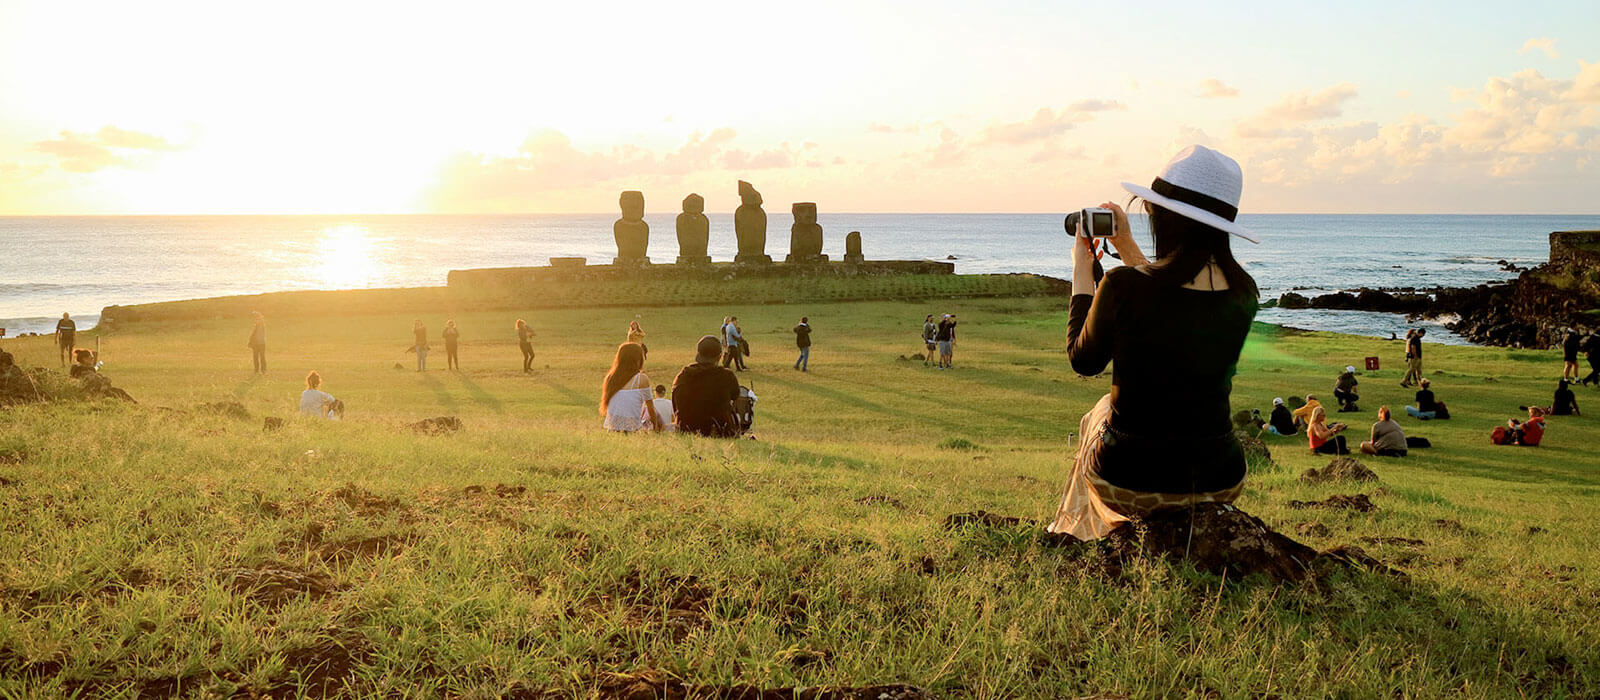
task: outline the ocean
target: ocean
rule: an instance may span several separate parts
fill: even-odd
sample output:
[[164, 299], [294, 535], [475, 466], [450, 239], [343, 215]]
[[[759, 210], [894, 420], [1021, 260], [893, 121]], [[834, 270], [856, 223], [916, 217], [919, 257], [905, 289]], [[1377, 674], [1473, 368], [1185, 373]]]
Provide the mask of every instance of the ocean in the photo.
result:
[[[9, 334], [50, 331], [62, 312], [71, 312], [83, 328], [94, 324], [103, 306], [287, 290], [442, 286], [450, 269], [542, 265], [552, 256], [579, 256], [605, 264], [616, 254], [611, 229], [616, 214], [582, 215], [137, 216], [87, 217], [0, 217], [0, 326]], [[1547, 261], [1550, 231], [1600, 228], [1600, 216], [1246, 215], [1240, 221], [1261, 234], [1260, 246], [1236, 239], [1234, 251], [1268, 299], [1295, 288], [1308, 295], [1365, 286], [1466, 286], [1513, 277], [1496, 262], [1503, 260], [1525, 267]], [[823, 214], [827, 254], [842, 258], [846, 232], [861, 231], [868, 259], [953, 259], [959, 273], [1031, 272], [1067, 278], [1071, 270], [1069, 241], [1056, 214]], [[1269, 309], [1259, 320], [1302, 328], [1382, 336], [1405, 330], [1405, 319], [1393, 314]], [[677, 254], [673, 212], [647, 215], [652, 233], [650, 256], [657, 263], [671, 263]], [[731, 261], [736, 249], [731, 213], [711, 214], [711, 257]], [[781, 260], [787, 249], [788, 212], [769, 211], [768, 253]], [[1435, 325], [1429, 340], [1463, 342]], [[1144, 246], [1149, 244], [1138, 216], [1133, 224]]]

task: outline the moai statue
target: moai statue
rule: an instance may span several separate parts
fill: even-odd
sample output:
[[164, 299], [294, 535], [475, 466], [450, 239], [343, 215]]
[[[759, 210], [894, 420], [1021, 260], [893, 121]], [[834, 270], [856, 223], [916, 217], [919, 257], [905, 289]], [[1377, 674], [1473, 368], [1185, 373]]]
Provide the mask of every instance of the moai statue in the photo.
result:
[[847, 264], [860, 264], [864, 262], [864, 258], [862, 251], [861, 235], [859, 231], [851, 231], [846, 238], [846, 250], [844, 261]]
[[822, 255], [823, 243], [823, 229], [817, 222], [817, 208], [815, 203], [803, 202], [793, 204], [792, 211], [795, 221], [791, 228], [791, 252], [785, 262], [804, 263], [826, 262], [828, 256]]
[[740, 180], [738, 184], [738, 192], [742, 203], [735, 211], [735, 230], [738, 243], [737, 263], [770, 263], [772, 258], [764, 253], [766, 240], [767, 218], [762, 206], [762, 196], [747, 182]]
[[709, 234], [709, 220], [704, 214], [704, 198], [697, 194], [690, 194], [683, 200], [682, 213], [676, 218], [676, 230], [680, 253], [676, 261], [678, 265], [694, 265], [709, 264], [712, 260], [707, 253]]
[[649, 264], [647, 253], [649, 233], [649, 226], [643, 219], [645, 207], [645, 200], [641, 191], [623, 191], [619, 199], [622, 215], [614, 224], [614, 235], [618, 250], [618, 255], [613, 264]]

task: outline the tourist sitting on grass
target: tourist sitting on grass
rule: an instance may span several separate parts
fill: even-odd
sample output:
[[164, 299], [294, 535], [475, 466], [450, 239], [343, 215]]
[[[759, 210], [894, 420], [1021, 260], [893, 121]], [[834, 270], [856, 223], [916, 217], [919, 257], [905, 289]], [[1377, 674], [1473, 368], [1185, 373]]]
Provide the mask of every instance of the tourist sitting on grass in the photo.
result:
[[318, 371], [310, 371], [305, 380], [306, 388], [302, 393], [299, 404], [299, 411], [302, 415], [315, 416], [321, 418], [338, 420], [336, 416], [331, 412], [337, 400], [334, 396], [321, 390], [322, 378]]
[[1546, 426], [1542, 408], [1536, 407], [1524, 407], [1528, 412], [1528, 420], [1519, 422], [1516, 418], [1509, 420], [1506, 425], [1495, 428], [1491, 435], [1491, 441], [1497, 445], [1538, 446], [1542, 440]]
[[1352, 366], [1347, 366], [1342, 374], [1337, 378], [1333, 394], [1340, 407], [1338, 412], [1358, 412], [1359, 408], [1356, 403], [1359, 399], [1356, 390], [1359, 383], [1355, 376], [1356, 369]]
[[739, 397], [740, 388], [737, 377], [733, 372], [717, 364], [724, 351], [723, 345], [717, 337], [707, 335], [698, 340], [695, 362], [682, 369], [672, 384], [671, 400], [674, 410], [674, 422], [678, 431], [710, 437], [736, 437], [740, 432], [733, 415], [732, 403]]
[[1297, 425], [1292, 413], [1287, 407], [1283, 398], [1279, 397], [1274, 399], [1274, 406], [1268, 420], [1267, 430], [1271, 435], [1286, 436], [1291, 436], [1298, 433]]
[[1581, 414], [1575, 394], [1570, 388], [1570, 383], [1565, 379], [1558, 381], [1558, 386], [1553, 397], [1553, 402], [1549, 410], [1549, 415], [1565, 416], [1569, 415], [1577, 416]]
[[1423, 420], [1429, 420], [1437, 418], [1448, 418], [1448, 413], [1442, 413], [1442, 402], [1438, 402], [1430, 388], [1431, 384], [1429, 379], [1422, 379], [1419, 384], [1419, 389], [1415, 395], [1416, 406], [1407, 405], [1404, 410], [1409, 416]]
[[1303, 405], [1293, 410], [1292, 415], [1297, 426], [1309, 426], [1312, 413], [1321, 406], [1320, 401], [1313, 395], [1308, 394]]
[[[1243, 176], [1235, 160], [1198, 145], [1179, 153], [1150, 188], [1122, 185], [1143, 202], [1155, 248], [1155, 261], [1147, 259], [1133, 238], [1125, 211], [1113, 202], [1100, 205], [1113, 211], [1111, 243], [1125, 264], [1107, 271], [1097, 285], [1094, 275], [1095, 245], [1080, 229], [1074, 239], [1072, 295], [1068, 311], [1067, 352], [1074, 372], [1091, 377], [1113, 367], [1111, 388], [1080, 421], [1079, 434], [1084, 436], [1049, 531], [1087, 540], [1103, 537], [1135, 516], [1209, 502], [1229, 503], [1242, 492], [1246, 457], [1231, 424], [1229, 404], [1233, 376], [1258, 303], [1257, 285], [1231, 254], [1229, 234], [1256, 240], [1234, 221]], [[1182, 397], [1181, 419], [1174, 420], [1174, 397]]]
[[1349, 454], [1345, 437], [1341, 434], [1348, 426], [1343, 423], [1327, 424], [1325, 410], [1319, 406], [1312, 413], [1307, 432], [1310, 447], [1313, 453], [1319, 454], [1340, 455]]
[[654, 388], [654, 398], [647, 404], [649, 408], [641, 415], [641, 419], [644, 423], [644, 429], [655, 432], [672, 431], [676, 430], [671, 420], [674, 414], [672, 402], [666, 397], [667, 387], [658, 383]]
[[76, 348], [71, 351], [72, 363], [69, 369], [69, 377], [77, 379], [85, 375], [97, 372], [97, 357], [93, 351], [83, 348]]
[[599, 413], [604, 417], [603, 426], [606, 430], [617, 432], [634, 432], [644, 429], [646, 420], [658, 425], [661, 418], [655, 414], [654, 406], [651, 400], [651, 386], [649, 378], [642, 370], [645, 358], [642, 346], [636, 343], [624, 343], [619, 345], [612, 365], [602, 383], [602, 396], [599, 406]]
[[1359, 449], [1363, 454], [1388, 457], [1403, 457], [1407, 455], [1408, 443], [1401, 426], [1393, 420], [1388, 406], [1382, 406], [1378, 411], [1378, 421], [1373, 424], [1370, 439], [1360, 444]]

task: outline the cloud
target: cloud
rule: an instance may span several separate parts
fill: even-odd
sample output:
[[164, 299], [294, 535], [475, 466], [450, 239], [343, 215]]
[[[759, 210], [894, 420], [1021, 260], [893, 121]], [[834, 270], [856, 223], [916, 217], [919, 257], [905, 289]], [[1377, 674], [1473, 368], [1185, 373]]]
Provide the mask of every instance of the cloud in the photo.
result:
[[1074, 128], [1077, 124], [1092, 121], [1094, 113], [1127, 109], [1123, 103], [1109, 100], [1091, 99], [1076, 102], [1058, 112], [1048, 108], [1040, 108], [1031, 118], [1016, 122], [991, 124], [984, 131], [985, 142], [1015, 145], [1023, 145], [1051, 138]]
[[1356, 88], [1352, 83], [1342, 83], [1315, 93], [1303, 92], [1288, 94], [1278, 102], [1257, 115], [1242, 121], [1236, 127], [1236, 135], [1248, 138], [1263, 138], [1283, 135], [1287, 130], [1309, 122], [1318, 121], [1342, 116], [1344, 103], [1358, 95]]
[[161, 137], [146, 133], [122, 129], [108, 124], [93, 134], [62, 130], [57, 138], [34, 142], [31, 150], [55, 157], [59, 166], [65, 171], [77, 173], [90, 173], [109, 168], [130, 165], [142, 154], [180, 150]]
[[1240, 93], [1236, 88], [1225, 84], [1217, 78], [1208, 78], [1201, 81], [1199, 85], [1200, 97], [1208, 99], [1237, 97]]
[[[1369, 187], [1375, 185], [1415, 185], [1442, 201], [1457, 193], [1500, 187], [1500, 202], [1509, 201], [1506, 187], [1517, 185], [1548, 192], [1595, 180], [1600, 144], [1600, 65], [1580, 63], [1580, 73], [1571, 80], [1551, 79], [1531, 69], [1506, 77], [1492, 77], [1477, 89], [1455, 91], [1458, 100], [1469, 104], [1445, 123], [1415, 113], [1386, 124], [1368, 121], [1306, 126], [1281, 130], [1267, 138], [1249, 136], [1241, 145], [1247, 172], [1258, 181], [1287, 188]], [[1311, 99], [1294, 102], [1302, 107], [1298, 117], [1329, 113], [1331, 97], [1314, 106]]]
[[1559, 54], [1555, 47], [1555, 40], [1548, 37], [1528, 39], [1518, 51], [1518, 55], [1524, 55], [1536, 50], [1540, 50], [1549, 58], [1553, 60], [1559, 58]]
[[570, 193], [590, 193], [604, 186], [624, 184], [630, 187], [642, 187], [644, 183], [685, 177], [718, 170], [747, 171], [790, 167], [803, 161], [800, 154], [820, 150], [814, 145], [795, 148], [787, 144], [754, 152], [734, 147], [737, 131], [725, 126], [706, 133], [695, 131], [678, 148], [663, 153], [633, 145], [622, 145], [603, 151], [585, 151], [577, 148], [563, 132], [547, 128], [531, 132], [510, 156], [491, 156], [475, 153], [460, 153], [445, 161], [429, 198], [434, 211], [527, 211], [539, 205], [571, 203]]

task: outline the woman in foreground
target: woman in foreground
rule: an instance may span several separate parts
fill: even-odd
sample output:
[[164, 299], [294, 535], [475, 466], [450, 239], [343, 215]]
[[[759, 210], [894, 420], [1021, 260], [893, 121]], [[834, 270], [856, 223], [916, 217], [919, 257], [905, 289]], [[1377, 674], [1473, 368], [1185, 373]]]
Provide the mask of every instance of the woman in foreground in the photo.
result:
[[[1112, 362], [1112, 388], [1079, 423], [1082, 440], [1062, 501], [1048, 530], [1086, 540], [1103, 537], [1133, 516], [1206, 502], [1232, 502], [1240, 493], [1245, 472], [1245, 455], [1231, 427], [1229, 397], [1239, 355], [1257, 309], [1258, 287], [1230, 253], [1229, 234], [1257, 242], [1250, 232], [1235, 223], [1243, 173], [1233, 159], [1198, 145], [1179, 153], [1148, 188], [1123, 182], [1123, 187], [1145, 203], [1157, 257], [1148, 261], [1133, 239], [1125, 212], [1113, 202], [1101, 205], [1115, 213], [1112, 243], [1124, 264], [1107, 272], [1097, 288], [1093, 275], [1095, 243], [1079, 234], [1074, 240], [1073, 293], [1069, 309], [1068, 353], [1074, 371], [1085, 376], [1100, 374]], [[1182, 398], [1181, 417], [1175, 416], [1174, 398]]]
[[618, 348], [613, 364], [603, 381], [602, 394], [599, 410], [604, 419], [603, 425], [606, 430], [621, 432], [634, 432], [643, 429], [647, 420], [651, 426], [661, 426], [661, 417], [657, 415], [652, 401], [650, 379], [642, 370], [645, 354], [642, 346], [636, 343], [623, 343]]

